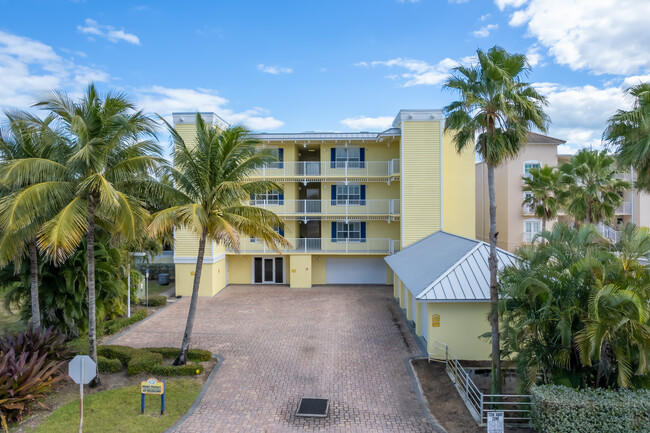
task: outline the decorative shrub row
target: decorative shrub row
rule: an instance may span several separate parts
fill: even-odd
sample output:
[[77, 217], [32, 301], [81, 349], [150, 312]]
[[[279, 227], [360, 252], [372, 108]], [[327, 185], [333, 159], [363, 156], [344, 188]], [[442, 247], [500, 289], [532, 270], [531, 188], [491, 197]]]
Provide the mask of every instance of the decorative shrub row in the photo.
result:
[[147, 317], [147, 310], [141, 309], [136, 311], [129, 317], [122, 317], [100, 323], [98, 327], [98, 336], [115, 334], [122, 329], [142, 320]]
[[650, 390], [621, 390], [617, 391], [600, 389], [590, 389], [580, 390], [554, 385], [532, 387], [531, 391], [533, 404], [532, 414], [535, 430], [540, 433], [638, 433], [650, 431]]
[[203, 372], [203, 366], [197, 362], [210, 360], [211, 356], [210, 352], [195, 349], [191, 349], [188, 353], [188, 359], [195, 362], [180, 366], [163, 365], [163, 358], [174, 358], [178, 355], [179, 349], [169, 347], [136, 349], [128, 346], [112, 345], [106, 345], [98, 347], [98, 355], [109, 360], [118, 360], [122, 366], [127, 367], [127, 374], [132, 375], [138, 374], [144, 372], [168, 376], [194, 375]]
[[97, 366], [99, 372], [107, 372], [116, 373], [121, 371], [123, 367], [119, 359], [109, 359], [102, 356], [97, 356]]
[[148, 298], [148, 304], [146, 298], [141, 299], [140, 302], [141, 305], [147, 305], [150, 307], [154, 307], [163, 306], [167, 304], [167, 297], [162, 295], [153, 295]]

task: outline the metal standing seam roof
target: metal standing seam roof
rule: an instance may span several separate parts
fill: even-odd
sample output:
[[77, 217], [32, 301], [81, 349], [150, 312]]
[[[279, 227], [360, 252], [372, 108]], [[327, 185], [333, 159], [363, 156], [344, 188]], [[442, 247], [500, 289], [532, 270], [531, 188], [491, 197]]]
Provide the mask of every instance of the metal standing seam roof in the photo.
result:
[[[489, 268], [488, 264], [489, 244], [444, 232], [439, 231], [384, 259], [387, 263], [417, 300], [434, 302], [483, 301], [489, 300]], [[497, 253], [500, 269], [507, 265], [515, 265], [518, 257], [497, 247]]]

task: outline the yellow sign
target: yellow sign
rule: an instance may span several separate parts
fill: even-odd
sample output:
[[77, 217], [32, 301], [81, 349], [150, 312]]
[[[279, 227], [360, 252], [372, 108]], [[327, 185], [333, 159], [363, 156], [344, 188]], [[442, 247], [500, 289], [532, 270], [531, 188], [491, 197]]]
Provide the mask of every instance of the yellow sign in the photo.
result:
[[439, 314], [436, 314], [432, 315], [432, 327], [440, 327], [440, 316]]
[[145, 381], [141, 381], [141, 394], [155, 394], [160, 395], [164, 394], [164, 382], [159, 381], [155, 378], [151, 378]]

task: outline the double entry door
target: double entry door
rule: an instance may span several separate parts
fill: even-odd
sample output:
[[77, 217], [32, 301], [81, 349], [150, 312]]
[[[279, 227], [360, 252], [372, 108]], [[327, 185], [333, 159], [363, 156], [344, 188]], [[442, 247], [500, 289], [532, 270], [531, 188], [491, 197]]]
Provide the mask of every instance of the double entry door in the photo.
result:
[[283, 257], [254, 257], [254, 268], [253, 270], [255, 283], [275, 283], [282, 284], [284, 281], [284, 261]]

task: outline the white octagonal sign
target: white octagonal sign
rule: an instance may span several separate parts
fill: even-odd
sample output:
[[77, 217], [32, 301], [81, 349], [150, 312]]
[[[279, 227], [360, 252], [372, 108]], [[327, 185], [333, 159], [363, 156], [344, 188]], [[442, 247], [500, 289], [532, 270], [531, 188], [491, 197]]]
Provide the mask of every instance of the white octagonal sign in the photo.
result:
[[96, 364], [88, 355], [76, 355], [69, 363], [68, 373], [74, 382], [78, 384], [80, 383], [87, 384], [96, 376]]

